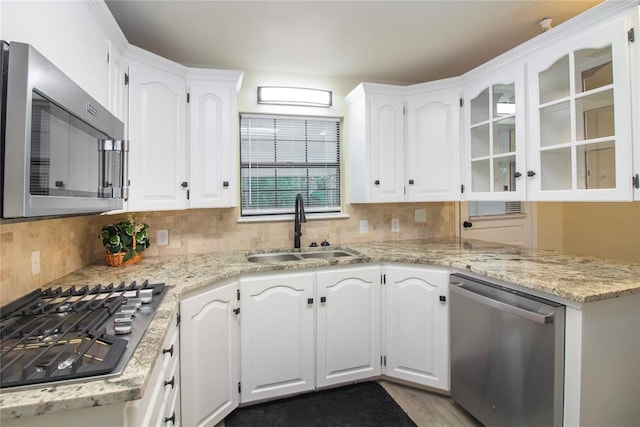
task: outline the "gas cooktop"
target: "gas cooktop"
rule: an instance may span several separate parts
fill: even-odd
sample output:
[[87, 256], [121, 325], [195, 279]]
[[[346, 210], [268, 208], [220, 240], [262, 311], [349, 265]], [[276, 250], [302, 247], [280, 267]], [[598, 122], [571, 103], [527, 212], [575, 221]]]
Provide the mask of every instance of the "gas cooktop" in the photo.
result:
[[119, 375], [123, 370], [150, 322], [165, 293], [165, 284], [150, 284], [146, 281], [140, 284], [101, 285], [37, 290], [5, 306], [0, 309], [0, 388], [14, 390], [18, 388], [36, 385], [55, 385], [97, 377], [101, 378]]

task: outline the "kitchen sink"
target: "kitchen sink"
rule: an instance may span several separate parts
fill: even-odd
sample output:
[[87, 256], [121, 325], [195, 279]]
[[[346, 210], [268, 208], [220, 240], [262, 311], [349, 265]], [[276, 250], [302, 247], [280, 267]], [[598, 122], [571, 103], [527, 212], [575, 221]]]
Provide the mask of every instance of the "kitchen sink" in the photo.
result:
[[299, 254], [304, 258], [334, 258], [343, 257], [356, 256], [349, 252], [341, 250], [330, 250], [328, 251], [323, 251], [304, 253]]
[[251, 262], [264, 263], [275, 263], [291, 261], [301, 261], [307, 259], [326, 259], [356, 256], [356, 254], [343, 250], [334, 250], [307, 252], [288, 252], [266, 253], [248, 255], [247, 260]]

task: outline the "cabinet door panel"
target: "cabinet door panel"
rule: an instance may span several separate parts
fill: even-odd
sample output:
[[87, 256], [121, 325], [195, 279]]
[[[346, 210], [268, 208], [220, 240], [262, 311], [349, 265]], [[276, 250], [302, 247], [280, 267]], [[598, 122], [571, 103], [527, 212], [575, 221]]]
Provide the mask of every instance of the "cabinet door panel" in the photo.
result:
[[[317, 299], [319, 303], [317, 314], [317, 383], [318, 387], [372, 377], [380, 374], [380, 267], [359, 267], [335, 270], [321, 271], [317, 273]], [[325, 302], [320, 298], [326, 298]]]
[[231, 136], [236, 134], [231, 130], [237, 128], [237, 116], [231, 112], [236, 109], [234, 99], [235, 94], [233, 86], [220, 84], [192, 84], [190, 88], [191, 99], [190, 104], [190, 174], [191, 178], [190, 187], [191, 193], [189, 206], [194, 208], [217, 207], [231, 207], [236, 205], [236, 196], [237, 140]]
[[136, 211], [182, 209], [186, 208], [186, 191], [180, 184], [186, 180], [185, 148], [186, 140], [185, 123], [186, 107], [186, 85], [185, 81], [160, 70], [132, 61], [130, 65], [130, 90], [131, 101], [129, 129], [130, 153], [129, 175], [131, 184], [128, 205], [129, 210]]
[[190, 426], [215, 425], [238, 406], [238, 367], [239, 363], [238, 326], [237, 315], [232, 312], [238, 306], [237, 295], [237, 282], [234, 281], [201, 294], [184, 299], [180, 304], [181, 314], [181, 354], [182, 380], [185, 385], [182, 389], [182, 409], [183, 424]]
[[[385, 375], [444, 390], [449, 390], [449, 366], [448, 307], [446, 301], [448, 297], [448, 280], [449, 274], [447, 270], [425, 269], [395, 266], [386, 268], [386, 370]], [[445, 298], [444, 302], [439, 300], [441, 296]]]
[[626, 20], [622, 18], [600, 27], [560, 41], [528, 58], [529, 114], [529, 139], [528, 168], [532, 173], [527, 179], [530, 199], [541, 201], [624, 201], [633, 199], [633, 190], [630, 184], [632, 173], [632, 155], [630, 102], [629, 49]]
[[404, 201], [404, 104], [401, 97], [375, 95], [371, 97], [370, 103], [371, 123], [371, 166], [373, 183], [372, 202], [383, 202]]
[[448, 91], [440, 93], [432, 93], [414, 96], [408, 99], [407, 106], [407, 154], [406, 158], [407, 170], [406, 180], [408, 201], [447, 201], [460, 199], [460, 187], [459, 110], [458, 91]]
[[241, 333], [241, 381], [242, 385], [241, 402], [247, 402], [315, 389], [314, 372], [315, 367], [314, 300], [314, 280], [313, 273], [292, 273], [285, 275], [279, 275], [241, 279], [242, 310]]

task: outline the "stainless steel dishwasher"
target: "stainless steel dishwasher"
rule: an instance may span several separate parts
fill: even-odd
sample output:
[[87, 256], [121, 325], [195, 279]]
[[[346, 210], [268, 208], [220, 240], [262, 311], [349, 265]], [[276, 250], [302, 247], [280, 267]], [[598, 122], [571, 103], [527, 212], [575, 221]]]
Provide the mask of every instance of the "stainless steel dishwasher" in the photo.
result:
[[451, 389], [451, 397], [486, 426], [562, 426], [563, 401], [565, 306], [501, 286], [495, 283], [462, 274], [455, 273], [450, 276]]

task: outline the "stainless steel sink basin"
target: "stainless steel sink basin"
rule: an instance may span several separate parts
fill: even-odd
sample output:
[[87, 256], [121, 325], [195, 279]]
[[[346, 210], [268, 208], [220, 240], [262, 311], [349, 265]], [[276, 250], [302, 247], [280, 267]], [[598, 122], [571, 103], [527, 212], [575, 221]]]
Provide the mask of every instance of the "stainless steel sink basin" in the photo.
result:
[[299, 255], [292, 253], [266, 253], [264, 254], [257, 254], [248, 256], [247, 260], [251, 262], [268, 263], [276, 263], [288, 261], [299, 261], [303, 259]]
[[304, 252], [300, 253], [296, 252], [288, 252], [268, 253], [248, 255], [247, 260], [251, 262], [266, 263], [275, 263], [291, 261], [300, 261], [306, 259], [326, 259], [356, 256], [357, 255], [347, 251], [335, 249], [337, 250], [328, 250], [309, 252]]
[[304, 253], [299, 254], [304, 258], [331, 258], [344, 257], [355, 256], [354, 254], [341, 250], [331, 250], [327, 251], [323, 251]]

